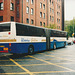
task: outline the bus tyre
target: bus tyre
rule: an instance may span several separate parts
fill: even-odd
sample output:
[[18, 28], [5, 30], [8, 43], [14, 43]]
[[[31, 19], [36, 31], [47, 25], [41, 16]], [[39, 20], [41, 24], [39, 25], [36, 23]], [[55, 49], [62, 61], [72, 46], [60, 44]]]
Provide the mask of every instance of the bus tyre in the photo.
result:
[[54, 43], [53, 48], [55, 51], [56, 47], [56, 44]]
[[28, 54], [30, 54], [30, 55], [34, 53], [34, 48], [31, 44], [31, 46], [29, 46], [28, 50]]

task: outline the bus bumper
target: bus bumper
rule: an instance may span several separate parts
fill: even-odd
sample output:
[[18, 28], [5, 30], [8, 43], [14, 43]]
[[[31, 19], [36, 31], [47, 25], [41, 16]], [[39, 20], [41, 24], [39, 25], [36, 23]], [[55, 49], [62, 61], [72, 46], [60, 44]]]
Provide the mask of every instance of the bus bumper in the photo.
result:
[[8, 51], [0, 51], [0, 53], [8, 53]]
[[8, 53], [8, 48], [6, 47], [2, 47], [4, 48], [0, 47], [0, 53]]

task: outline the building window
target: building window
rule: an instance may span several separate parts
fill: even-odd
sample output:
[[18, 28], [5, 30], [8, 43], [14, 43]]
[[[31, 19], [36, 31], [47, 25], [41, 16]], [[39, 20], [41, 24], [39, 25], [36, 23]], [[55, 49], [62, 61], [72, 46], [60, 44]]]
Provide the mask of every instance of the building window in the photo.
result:
[[45, 21], [43, 24], [44, 28], [45, 26]]
[[33, 0], [31, 0], [31, 4], [33, 4]]
[[57, 13], [57, 17], [59, 15], [58, 11]]
[[40, 12], [40, 17], [42, 17], [42, 12]]
[[59, 5], [59, 9], [60, 11], [60, 7]]
[[45, 4], [43, 4], [43, 8], [45, 11]]
[[29, 23], [29, 19], [27, 17], [26, 22]]
[[42, 3], [40, 3], [40, 8], [42, 8]]
[[29, 13], [29, 7], [27, 5], [26, 9], [26, 13]]
[[51, 0], [50, 0], [50, 4], [51, 4]]
[[54, 9], [52, 9], [52, 13], [54, 13]]
[[45, 20], [45, 13], [43, 13], [43, 17]]
[[57, 24], [58, 22], [58, 17], [57, 19]]
[[12, 3], [11, 2], [10, 9], [11, 10], [13, 11], [14, 9], [14, 4]]
[[14, 17], [12, 15], [11, 17], [11, 21], [14, 21]]
[[60, 23], [60, 18], [59, 20], [59, 25]]
[[54, 17], [52, 15], [52, 23], [54, 21]]
[[17, 18], [19, 18], [19, 7], [17, 7]]
[[34, 22], [35, 21], [31, 20], [31, 24], [34, 24]]
[[50, 7], [50, 11], [51, 13], [51, 9]]
[[33, 8], [31, 8], [31, 13], [33, 16]]
[[26, 0], [26, 2], [29, 2], [29, 0]]
[[0, 3], [0, 10], [3, 10], [3, 3], [4, 2]]
[[60, 12], [59, 15], [60, 17]]
[[42, 26], [42, 22], [40, 22], [40, 26]]
[[53, 1], [52, 3], [52, 7], [54, 5]]
[[51, 20], [51, 15], [50, 17], [50, 22]]
[[19, 4], [19, 0], [17, 0], [17, 4]]
[[3, 21], [3, 16], [0, 16], [0, 21]]
[[59, 1], [60, 3], [60, 0], [56, 0]]
[[60, 25], [59, 28], [60, 30]]
[[60, 29], [58, 27], [57, 25], [57, 29]]

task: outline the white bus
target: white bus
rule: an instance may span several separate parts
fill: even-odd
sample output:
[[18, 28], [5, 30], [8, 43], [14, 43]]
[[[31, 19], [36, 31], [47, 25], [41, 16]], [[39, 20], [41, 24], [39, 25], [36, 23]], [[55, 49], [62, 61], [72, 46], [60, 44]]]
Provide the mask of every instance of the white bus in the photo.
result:
[[[53, 30], [45, 28], [37, 27], [29, 25], [21, 24], [22, 23], [10, 22], [6, 22], [4, 23], [0, 23], [0, 52], [7, 52], [15, 54], [15, 53], [18, 54], [27, 53], [31, 54], [38, 51], [49, 50], [58, 48], [63, 47], [67, 46], [66, 45], [67, 32], [55, 30]], [[59, 39], [56, 38], [60, 37], [59, 38]], [[61, 39], [62, 38], [64, 39]]]

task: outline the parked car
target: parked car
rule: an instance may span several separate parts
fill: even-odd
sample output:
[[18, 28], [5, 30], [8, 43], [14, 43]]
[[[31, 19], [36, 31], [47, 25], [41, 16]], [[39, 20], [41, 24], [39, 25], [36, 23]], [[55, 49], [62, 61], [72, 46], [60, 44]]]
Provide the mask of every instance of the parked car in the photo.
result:
[[67, 44], [69, 45], [73, 45], [73, 41], [71, 40], [67, 40]]
[[73, 42], [75, 45], [75, 40]]

